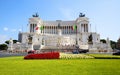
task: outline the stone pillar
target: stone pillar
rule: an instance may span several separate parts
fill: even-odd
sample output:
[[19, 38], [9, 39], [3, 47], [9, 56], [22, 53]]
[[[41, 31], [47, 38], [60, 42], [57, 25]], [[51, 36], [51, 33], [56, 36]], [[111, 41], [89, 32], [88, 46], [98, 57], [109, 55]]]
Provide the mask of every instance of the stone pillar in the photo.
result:
[[32, 32], [32, 25], [30, 23], [30, 32]]
[[66, 34], [66, 25], [64, 30], [65, 30], [64, 34], [65, 33]]
[[50, 33], [51, 35], [51, 25], [49, 28]]
[[53, 26], [51, 26], [51, 34], [53, 34]]
[[33, 44], [31, 44], [31, 50], [35, 50], [33, 48]]
[[84, 24], [84, 32], [86, 32], [86, 24]]
[[84, 33], [85, 31], [85, 23], [84, 25]]
[[86, 24], [84, 24], [84, 32], [86, 32]]
[[46, 27], [44, 25], [44, 33], [45, 35], [45, 31]]
[[32, 25], [32, 33], [33, 31], [33, 23]]
[[43, 29], [43, 35], [45, 32], [45, 26]]
[[67, 25], [66, 27], [66, 35], [67, 33]]
[[55, 35], [57, 32], [57, 27], [55, 25]]
[[66, 34], [69, 34], [69, 25], [68, 28], [68, 33]]
[[54, 34], [56, 34], [56, 27], [54, 25]]
[[62, 35], [61, 30], [62, 29], [58, 29], [58, 35], [62, 36], [60, 35]]
[[64, 26], [64, 34], [66, 34], [66, 26]]
[[47, 26], [47, 33], [49, 33], [49, 28], [51, 27]]
[[54, 34], [56, 34], [56, 27], [54, 25]]
[[52, 27], [51, 25], [51, 27], [51, 35], [53, 30]]
[[88, 24], [86, 24], [86, 32], [88, 32]]
[[33, 31], [33, 23], [32, 25], [32, 33]]
[[70, 30], [68, 25], [68, 33], [69, 35], [69, 30]]
[[52, 35], [54, 32], [54, 27], [52, 25]]
[[110, 47], [110, 42], [108, 37], [107, 40], [108, 47]]
[[67, 25], [66, 27], [66, 35], [67, 33]]
[[84, 32], [84, 24], [81, 24], [81, 32]]
[[34, 23], [33, 25], [33, 33], [34, 31]]
[[84, 24], [82, 24], [82, 32], [84, 32]]
[[45, 33], [47, 33], [47, 26], [45, 26]]
[[35, 32], [35, 24], [33, 24], [33, 32]]
[[48, 26], [46, 26], [46, 33], [48, 33]]
[[32, 31], [32, 23], [31, 25], [31, 33]]
[[112, 52], [113, 51], [110, 45], [110, 41], [108, 37], [107, 40], [107, 48], [108, 46], [107, 50], [109, 51], [106, 52]]
[[13, 51], [13, 42], [12, 38], [10, 38], [8, 47], [8, 51], [14, 52]]
[[53, 26], [53, 34], [55, 34], [55, 26]]
[[62, 30], [64, 35], [64, 26], [62, 27], [63, 29]]
[[10, 49], [12, 52], [13, 48], [13, 42], [12, 37], [9, 42], [10, 46]]
[[34, 24], [34, 29], [33, 27], [34, 31], [35, 33], [35, 25], [37, 24]]
[[54, 34], [54, 26], [52, 26], [52, 30], [53, 32], [52, 33]]
[[81, 32], [83, 32], [83, 24], [81, 24]]
[[67, 26], [67, 35], [69, 32], [69, 26]]
[[70, 34], [70, 26], [68, 26], [68, 34]]

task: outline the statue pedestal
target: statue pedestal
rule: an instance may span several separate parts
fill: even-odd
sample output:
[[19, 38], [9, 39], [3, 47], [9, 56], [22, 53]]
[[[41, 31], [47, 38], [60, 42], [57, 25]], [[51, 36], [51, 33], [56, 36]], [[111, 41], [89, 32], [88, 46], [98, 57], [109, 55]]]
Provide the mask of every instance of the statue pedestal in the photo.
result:
[[33, 44], [28, 44], [28, 50], [35, 50], [33, 48]]
[[44, 45], [41, 45], [40, 48], [41, 49], [45, 47]]
[[12, 38], [10, 38], [8, 47], [8, 51], [13, 51], [13, 42]]

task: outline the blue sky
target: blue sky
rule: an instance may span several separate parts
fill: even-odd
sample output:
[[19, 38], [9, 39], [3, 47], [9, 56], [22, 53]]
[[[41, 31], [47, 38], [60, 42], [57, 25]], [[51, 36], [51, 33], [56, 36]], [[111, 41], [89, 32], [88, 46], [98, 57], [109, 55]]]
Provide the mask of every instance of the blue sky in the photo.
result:
[[117, 41], [117, 40], [120, 36], [120, 15], [120, 0], [0, 0], [0, 43], [2, 43], [6, 40], [8, 40], [12, 37], [13, 39], [17, 39], [18, 37], [18, 32], [22, 30], [25, 32], [27, 31], [28, 18], [32, 17], [33, 14], [37, 12], [42, 20], [74, 20], [79, 17], [78, 16], [80, 12], [85, 13], [88, 18], [90, 19], [90, 23], [92, 28], [92, 31], [95, 32], [95, 31], [101, 35], [101, 39], [102, 38], [106, 39], [108, 37], [112, 40]]

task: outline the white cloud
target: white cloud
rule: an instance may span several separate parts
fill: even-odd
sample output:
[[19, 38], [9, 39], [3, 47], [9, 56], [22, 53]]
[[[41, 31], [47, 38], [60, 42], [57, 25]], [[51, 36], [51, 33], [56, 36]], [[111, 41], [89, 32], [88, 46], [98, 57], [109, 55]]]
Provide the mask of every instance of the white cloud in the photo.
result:
[[18, 31], [22, 31], [22, 29], [12, 29], [5, 27], [2, 29], [5, 31], [15, 32]]
[[22, 30], [23, 29], [19, 29], [20, 33]]
[[0, 33], [0, 44], [4, 43], [7, 39], [7, 35], [1, 35]]
[[8, 28], [6, 27], [3, 28], [4, 31], [8, 31]]

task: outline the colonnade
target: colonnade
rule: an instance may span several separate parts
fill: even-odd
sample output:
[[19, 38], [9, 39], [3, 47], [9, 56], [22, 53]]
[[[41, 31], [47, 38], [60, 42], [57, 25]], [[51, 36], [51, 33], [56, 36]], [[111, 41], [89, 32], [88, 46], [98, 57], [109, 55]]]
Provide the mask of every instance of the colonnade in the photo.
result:
[[35, 27], [36, 29], [37, 24], [30, 24], [30, 32], [35, 32]]
[[[50, 25], [51, 26], [44, 26], [44, 29], [40, 31], [42, 32], [41, 33], [56, 34], [58, 33], [58, 26], [54, 26]], [[65, 25], [67, 26], [61, 26], [62, 35], [63, 34], [74, 34], [78, 31], [76, 30], [72, 30], [72, 27], [74, 26], [69, 26]], [[84, 32], [88, 32], [88, 24], [81, 24], [81, 28], [80, 26], [81, 30], [79, 31]], [[35, 27], [36, 29], [37, 24], [30, 24], [30, 32], [35, 32]]]
[[81, 24], [81, 32], [88, 32], [88, 24]]
[[[44, 30], [41, 32], [43, 33], [56, 34], [57, 34], [58, 30], [58, 26], [44, 26]], [[71, 34], [76, 33], [76, 30], [72, 30], [72, 26], [61, 26], [62, 35], [63, 34]]]

